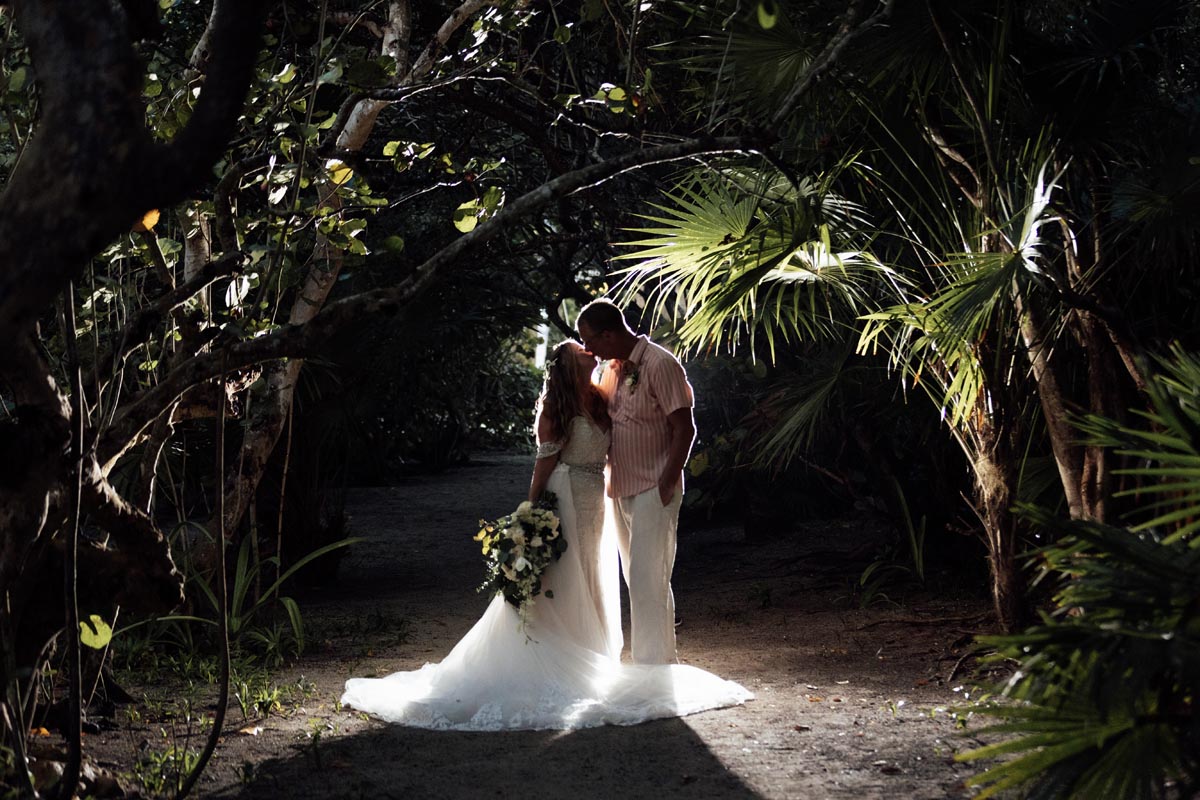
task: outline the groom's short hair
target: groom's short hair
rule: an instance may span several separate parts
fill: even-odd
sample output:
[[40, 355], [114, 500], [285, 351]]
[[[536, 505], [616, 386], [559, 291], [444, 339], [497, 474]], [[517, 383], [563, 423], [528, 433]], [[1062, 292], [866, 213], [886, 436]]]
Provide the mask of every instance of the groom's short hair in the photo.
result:
[[628, 325], [621, 309], [611, 301], [606, 299], [598, 299], [592, 301], [583, 307], [577, 319], [576, 326], [584, 322], [595, 332], [615, 331], [628, 329]]

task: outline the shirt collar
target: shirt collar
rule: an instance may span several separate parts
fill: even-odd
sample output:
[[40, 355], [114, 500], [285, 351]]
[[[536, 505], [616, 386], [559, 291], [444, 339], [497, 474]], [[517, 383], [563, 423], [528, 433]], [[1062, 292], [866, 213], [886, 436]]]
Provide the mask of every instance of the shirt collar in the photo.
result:
[[635, 363], [640, 363], [648, 342], [647, 336], [643, 335], [639, 335], [636, 343], [631, 351], [627, 361]]
[[640, 360], [645, 351], [649, 341], [647, 335], [637, 335], [637, 340], [627, 359], [622, 360], [615, 358], [608, 360], [608, 367], [615, 370], [621, 368], [623, 363], [629, 363], [640, 364]]

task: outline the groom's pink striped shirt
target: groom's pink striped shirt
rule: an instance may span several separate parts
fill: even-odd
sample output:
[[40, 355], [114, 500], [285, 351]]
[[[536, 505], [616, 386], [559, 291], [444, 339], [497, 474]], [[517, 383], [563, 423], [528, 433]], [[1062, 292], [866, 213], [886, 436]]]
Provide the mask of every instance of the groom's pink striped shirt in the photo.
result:
[[693, 391], [682, 366], [672, 353], [640, 335], [637, 343], [626, 361], [611, 360], [601, 375], [599, 386], [606, 398], [613, 424], [609, 463], [610, 467], [609, 495], [618, 498], [639, 494], [657, 486], [669, 455], [670, 433], [667, 418], [672, 411], [693, 406]]

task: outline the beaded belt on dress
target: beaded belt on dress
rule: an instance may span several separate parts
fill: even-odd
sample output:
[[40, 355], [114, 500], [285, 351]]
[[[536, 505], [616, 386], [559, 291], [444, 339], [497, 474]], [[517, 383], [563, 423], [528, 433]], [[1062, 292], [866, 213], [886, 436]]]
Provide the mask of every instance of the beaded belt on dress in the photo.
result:
[[583, 472], [588, 474], [603, 475], [605, 464], [604, 462], [596, 462], [598, 463], [578, 464], [572, 464], [568, 465], [571, 471]]

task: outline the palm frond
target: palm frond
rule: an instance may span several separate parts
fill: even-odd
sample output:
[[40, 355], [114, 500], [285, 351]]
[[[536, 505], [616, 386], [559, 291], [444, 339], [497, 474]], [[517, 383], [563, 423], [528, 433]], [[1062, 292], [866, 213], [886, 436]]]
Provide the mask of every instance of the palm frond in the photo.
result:
[[[1148, 526], [1138, 531], [1088, 521], [1064, 519], [1040, 508], [1022, 505], [1020, 514], [1049, 533], [1055, 544], [1039, 551], [1044, 578], [1055, 584], [1055, 612], [1043, 614], [1041, 623], [1017, 634], [981, 638], [1003, 658], [1020, 660], [1020, 667], [1003, 691], [1007, 698], [972, 710], [1003, 721], [976, 731], [980, 734], [1017, 735], [963, 754], [961, 760], [979, 760], [1019, 754], [970, 780], [985, 787], [981, 797], [1026, 784], [1030, 798], [1160, 797], [1168, 780], [1195, 781], [1198, 775], [1196, 736], [1200, 729], [1194, 702], [1200, 691], [1200, 551], [1174, 533]], [[1162, 365], [1152, 396], [1158, 421], [1194, 417], [1198, 362], [1177, 349]], [[1096, 439], [1114, 435], [1122, 441], [1139, 432], [1089, 420]], [[1149, 437], [1155, 445], [1170, 446], [1193, 435], [1168, 429]], [[1199, 463], [1191, 468], [1190, 483], [1200, 483]]]
[[1160, 371], [1147, 387], [1151, 408], [1139, 415], [1149, 424], [1149, 428], [1134, 428], [1103, 417], [1089, 416], [1077, 423], [1093, 443], [1114, 448], [1117, 453], [1140, 459], [1138, 466], [1114, 471], [1135, 478], [1138, 486], [1121, 492], [1117, 496], [1149, 496], [1158, 500], [1140, 505], [1134, 516], [1132, 531], [1158, 531], [1168, 543], [1187, 540], [1192, 548], [1200, 548], [1200, 538], [1194, 535], [1200, 528], [1200, 357], [1174, 345], [1170, 357], [1158, 360]]
[[618, 257], [639, 262], [617, 273], [623, 276], [617, 291], [626, 300], [642, 304], [654, 323], [670, 322], [685, 348], [736, 347], [742, 336], [765, 338], [772, 357], [779, 341], [829, 338], [870, 303], [872, 288], [887, 270], [866, 251], [852, 246], [855, 241], [865, 241], [862, 212], [853, 204], [828, 192], [820, 180], [801, 181], [784, 190], [775, 170], [760, 170], [756, 177], [746, 167], [728, 174], [696, 173], [666, 195], [666, 202], [652, 206], [658, 213], [640, 216], [652, 225], [632, 230], [641, 237], [622, 244], [636, 250]]
[[[860, 353], [886, 347], [893, 362], [916, 383], [920, 383], [941, 407], [951, 426], [959, 426], [975, 412], [985, 388], [985, 376], [1003, 372], [979, 361], [988, 337], [997, 337], [995, 349], [1002, 352], [1016, 310], [1014, 306], [1015, 289], [1033, 284], [1041, 273], [1044, 259], [1042, 229], [1057, 218], [1051, 208], [1051, 197], [1058, 185], [1058, 176], [1047, 182], [1046, 161], [1027, 183], [1025, 204], [998, 230], [979, 232], [977, 249], [950, 254], [930, 266], [939, 283], [927, 299], [917, 302], [906, 302], [863, 316], [864, 326], [859, 340]], [[990, 251], [985, 243], [993, 236], [1003, 237], [1008, 246]]]
[[765, 28], [758, 22], [753, 7], [739, 13], [711, 6], [699, 8], [687, 3], [674, 27], [691, 35], [656, 45], [654, 49], [663, 55], [663, 63], [685, 70], [701, 81], [707, 89], [705, 101], [721, 111], [712, 121], [735, 116], [769, 115], [775, 106], [806, 73], [812, 63], [813, 53], [809, 44], [781, 7], [771, 28]]
[[795, 458], [812, 449], [819, 437], [830, 430], [828, 422], [832, 409], [844, 406], [844, 396], [847, 386], [865, 375], [872, 368], [861, 363], [852, 363], [853, 346], [841, 346], [804, 361], [804, 374], [787, 374], [777, 381], [757, 411], [758, 416], [770, 421], [756, 442], [756, 465], [786, 468]]

